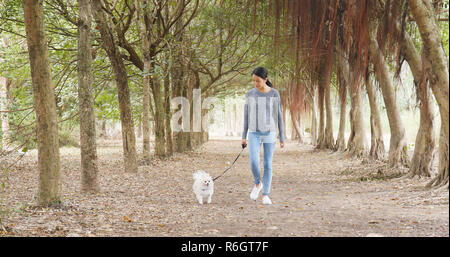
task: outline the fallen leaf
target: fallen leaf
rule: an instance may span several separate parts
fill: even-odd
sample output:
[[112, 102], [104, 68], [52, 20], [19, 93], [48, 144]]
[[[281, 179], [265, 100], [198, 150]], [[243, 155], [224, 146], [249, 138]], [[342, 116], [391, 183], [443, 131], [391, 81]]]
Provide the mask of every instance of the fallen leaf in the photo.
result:
[[131, 222], [134, 221], [130, 218], [126, 216], [123, 217], [123, 218], [125, 222]]

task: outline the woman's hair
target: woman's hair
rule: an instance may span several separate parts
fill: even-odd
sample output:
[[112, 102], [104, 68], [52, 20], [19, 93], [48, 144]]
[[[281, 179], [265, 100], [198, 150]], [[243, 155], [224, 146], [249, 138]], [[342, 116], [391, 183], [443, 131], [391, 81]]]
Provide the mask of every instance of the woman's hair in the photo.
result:
[[[259, 77], [263, 79], [266, 79], [267, 77], [268, 72], [267, 71], [264, 67], [258, 67], [253, 70], [252, 75], [254, 74]], [[269, 87], [273, 87], [272, 83], [267, 79], [266, 83]]]

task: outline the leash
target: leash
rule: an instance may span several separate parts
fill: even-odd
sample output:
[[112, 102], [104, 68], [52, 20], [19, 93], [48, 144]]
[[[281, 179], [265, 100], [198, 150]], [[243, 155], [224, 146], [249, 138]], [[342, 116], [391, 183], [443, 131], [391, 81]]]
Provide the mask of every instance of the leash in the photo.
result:
[[243, 151], [247, 145], [246, 144], [242, 144], [242, 149], [240, 153], [238, 154], [236, 158], [230, 166], [220, 175], [214, 178], [213, 181], [214, 181], [219, 178], [227, 172], [234, 164], [240, 156]]

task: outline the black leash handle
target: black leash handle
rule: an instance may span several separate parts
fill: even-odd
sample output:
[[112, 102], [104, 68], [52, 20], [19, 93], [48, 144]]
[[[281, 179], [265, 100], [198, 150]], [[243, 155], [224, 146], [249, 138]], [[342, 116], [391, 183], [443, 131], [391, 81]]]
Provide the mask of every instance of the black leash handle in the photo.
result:
[[242, 145], [242, 149], [241, 151], [237, 156], [231, 165], [220, 175], [214, 178], [213, 181], [214, 181], [219, 178], [227, 172], [234, 164], [240, 156], [243, 151], [247, 145], [248, 144], [242, 144], [241, 147]]

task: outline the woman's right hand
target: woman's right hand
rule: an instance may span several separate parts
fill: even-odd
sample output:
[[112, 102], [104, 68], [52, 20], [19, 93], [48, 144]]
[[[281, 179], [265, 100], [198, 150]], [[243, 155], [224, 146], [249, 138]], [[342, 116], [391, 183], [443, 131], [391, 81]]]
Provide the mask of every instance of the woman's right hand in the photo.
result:
[[242, 139], [241, 145], [243, 149], [244, 148], [247, 146], [246, 139]]

